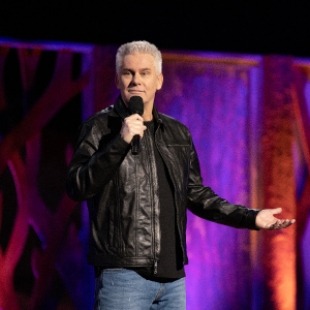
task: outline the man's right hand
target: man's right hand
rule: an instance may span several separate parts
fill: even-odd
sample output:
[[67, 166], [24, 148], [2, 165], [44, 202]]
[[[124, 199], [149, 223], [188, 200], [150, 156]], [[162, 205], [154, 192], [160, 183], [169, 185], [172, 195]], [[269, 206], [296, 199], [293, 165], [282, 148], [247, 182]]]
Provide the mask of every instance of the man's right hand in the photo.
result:
[[142, 116], [138, 114], [132, 114], [124, 119], [122, 127], [120, 132], [121, 136], [125, 142], [130, 143], [132, 139], [135, 135], [140, 135], [141, 139], [142, 138], [147, 127], [144, 125]]

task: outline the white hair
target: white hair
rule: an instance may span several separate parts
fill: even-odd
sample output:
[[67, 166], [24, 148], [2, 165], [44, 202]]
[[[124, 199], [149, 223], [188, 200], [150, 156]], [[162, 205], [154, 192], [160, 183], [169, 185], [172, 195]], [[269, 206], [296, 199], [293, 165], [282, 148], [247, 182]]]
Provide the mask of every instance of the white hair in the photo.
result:
[[138, 40], [140, 41], [134, 41], [125, 43], [120, 46], [117, 51], [116, 56], [115, 62], [116, 68], [116, 73], [119, 74], [121, 69], [122, 63], [125, 56], [128, 55], [136, 53], [136, 52], [149, 54], [153, 56], [155, 60], [155, 65], [157, 72], [158, 73], [162, 73], [162, 55], [159, 49], [153, 44], [147, 41], [143, 40]]

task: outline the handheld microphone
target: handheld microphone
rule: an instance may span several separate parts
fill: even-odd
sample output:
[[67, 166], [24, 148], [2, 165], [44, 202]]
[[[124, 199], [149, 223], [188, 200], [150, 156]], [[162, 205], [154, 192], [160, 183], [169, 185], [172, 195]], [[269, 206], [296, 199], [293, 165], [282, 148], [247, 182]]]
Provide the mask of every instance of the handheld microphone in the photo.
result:
[[[131, 114], [136, 114], [137, 112], [141, 117], [144, 111], [144, 107], [142, 98], [139, 96], [132, 96], [129, 101], [128, 103], [128, 107]], [[136, 155], [139, 153], [140, 147], [140, 135], [135, 135], [132, 140], [131, 143], [131, 148], [132, 154]]]

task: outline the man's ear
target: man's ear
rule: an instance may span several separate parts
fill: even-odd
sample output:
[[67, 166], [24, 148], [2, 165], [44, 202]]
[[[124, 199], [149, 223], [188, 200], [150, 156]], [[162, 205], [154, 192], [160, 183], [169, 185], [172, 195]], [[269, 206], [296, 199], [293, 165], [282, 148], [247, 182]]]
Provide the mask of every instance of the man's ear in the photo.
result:
[[157, 81], [158, 79], [157, 84], [157, 90], [160, 90], [162, 88], [164, 77], [163, 79], [163, 74], [160, 74], [159, 76], [158, 74]]

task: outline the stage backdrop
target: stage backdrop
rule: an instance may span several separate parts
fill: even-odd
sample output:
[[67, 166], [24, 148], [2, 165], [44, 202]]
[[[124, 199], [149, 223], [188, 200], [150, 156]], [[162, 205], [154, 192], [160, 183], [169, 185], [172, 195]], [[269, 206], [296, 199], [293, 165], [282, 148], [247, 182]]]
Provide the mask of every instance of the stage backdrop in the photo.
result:
[[[280, 231], [251, 231], [232, 228], [202, 220], [188, 212], [187, 240], [190, 264], [186, 266], [187, 282], [187, 310], [221, 310], [260, 309], [295, 310], [310, 309], [310, 255], [309, 251], [310, 233], [309, 215], [310, 203], [310, 60], [278, 55], [239, 55], [205, 52], [163, 51], [164, 63], [164, 88], [157, 94], [156, 108], [184, 122], [191, 131], [199, 155], [204, 184], [210, 186], [220, 195], [235, 203], [243, 204], [255, 209], [283, 207], [283, 217], [296, 217], [297, 223], [288, 229]], [[1, 41], [0, 49], [0, 309], [7, 310], [68, 309], [91, 310], [93, 304], [94, 274], [86, 259], [88, 244], [88, 212], [85, 203], [76, 203], [66, 196], [64, 186], [66, 170], [72, 154], [80, 123], [93, 113], [112, 103], [118, 94], [114, 84], [114, 60], [115, 46], [79, 45], [71, 43], [28, 43]]]

